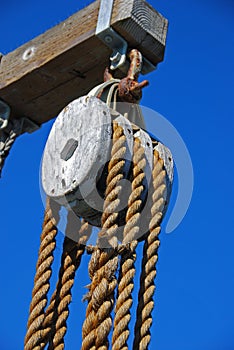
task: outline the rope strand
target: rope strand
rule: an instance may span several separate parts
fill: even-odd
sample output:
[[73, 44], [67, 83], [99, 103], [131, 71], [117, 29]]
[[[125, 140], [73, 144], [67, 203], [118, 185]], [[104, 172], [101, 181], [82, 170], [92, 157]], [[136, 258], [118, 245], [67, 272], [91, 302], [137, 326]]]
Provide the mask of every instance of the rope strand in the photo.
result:
[[130, 311], [132, 304], [132, 293], [134, 285], [133, 281], [135, 274], [135, 268], [134, 264], [136, 259], [136, 253], [137, 241], [135, 238], [139, 231], [139, 225], [138, 225], [142, 203], [142, 199], [141, 199], [144, 188], [143, 184], [145, 177], [144, 169], [146, 165], [146, 161], [144, 155], [144, 149], [141, 145], [140, 139], [136, 138], [134, 142], [133, 169], [132, 192], [129, 198], [128, 205], [128, 210], [126, 216], [126, 224], [124, 229], [123, 244], [125, 246], [121, 255], [120, 272], [118, 290], [118, 295], [115, 308], [114, 329], [112, 339], [112, 350], [128, 350], [127, 342], [129, 335], [129, 327], [128, 327], [131, 317]]
[[[123, 159], [126, 152], [125, 141], [126, 143], [126, 137], [121, 126], [114, 122], [113, 125], [114, 132], [113, 137], [113, 144], [111, 154], [111, 159], [108, 166], [107, 188], [106, 189], [104, 207], [102, 218], [102, 229], [99, 234], [98, 243], [101, 248], [96, 248], [91, 258], [89, 265], [89, 274], [92, 282], [89, 288], [89, 292], [86, 297], [88, 304], [86, 314], [86, 319], [83, 324], [82, 335], [83, 339], [82, 350], [88, 350], [92, 349], [99, 350], [107, 350], [109, 346], [108, 338], [112, 325], [111, 313], [113, 308], [114, 300], [114, 293], [117, 283], [115, 275], [118, 267], [118, 255], [116, 249], [118, 242], [117, 234], [118, 232], [118, 226], [117, 222], [118, 216], [118, 209], [120, 201], [119, 197], [122, 189], [119, 183], [123, 178], [123, 173], [125, 162]], [[110, 248], [103, 248], [106, 246], [110, 246]]]
[[74, 284], [75, 274], [80, 264], [82, 256], [85, 250], [85, 246], [92, 232], [92, 227], [83, 220], [80, 227], [74, 227], [73, 218], [74, 214], [72, 212], [68, 214], [68, 223], [66, 231], [68, 235], [73, 230], [79, 230], [79, 238], [78, 243], [66, 236], [64, 240], [63, 248], [63, 252], [61, 260], [61, 265], [59, 273], [59, 280], [57, 284], [56, 289], [52, 296], [50, 304], [46, 312], [46, 318], [44, 324], [45, 330], [47, 327], [47, 340], [49, 335], [49, 345], [48, 349], [55, 350], [61, 350], [65, 348], [64, 339], [67, 329], [67, 319], [69, 315], [69, 308], [72, 298], [72, 293], [71, 291]]
[[165, 197], [166, 185], [165, 178], [166, 174], [164, 168], [163, 160], [159, 158], [159, 154], [155, 150], [154, 155], [153, 184], [153, 189], [151, 213], [151, 219], [149, 225], [149, 233], [145, 240], [143, 252], [142, 269], [140, 280], [140, 289], [138, 297], [138, 303], [135, 327], [135, 336], [133, 344], [133, 350], [147, 350], [151, 339], [150, 328], [152, 324], [152, 313], [154, 305], [153, 297], [155, 290], [156, 264], [158, 260], [158, 249], [160, 244], [159, 237], [161, 228], [159, 226], [163, 216], [162, 212], [165, 204]]
[[[27, 327], [27, 333], [26, 333], [24, 350], [39, 350], [40, 348], [39, 344], [42, 336], [43, 323], [45, 315], [44, 311], [47, 304], [47, 294], [49, 290], [50, 286], [49, 282], [52, 272], [51, 268], [53, 260], [53, 254], [55, 249], [56, 243], [55, 239], [57, 234], [56, 222], [57, 222], [55, 215], [53, 215], [51, 207], [51, 201], [47, 198], [47, 202], [43, 226], [43, 230], [41, 236], [41, 241], [38, 260], [36, 268], [36, 273], [34, 281], [34, 286], [32, 294], [32, 299], [30, 307], [30, 312]], [[58, 214], [57, 205], [55, 208]]]

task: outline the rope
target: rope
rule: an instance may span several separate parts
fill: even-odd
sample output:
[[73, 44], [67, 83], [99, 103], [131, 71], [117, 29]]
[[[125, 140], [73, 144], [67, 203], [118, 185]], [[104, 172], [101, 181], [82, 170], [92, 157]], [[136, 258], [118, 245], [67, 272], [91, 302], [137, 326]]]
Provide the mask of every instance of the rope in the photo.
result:
[[1, 150], [0, 151], [0, 177], [1, 179], [2, 170], [6, 159], [9, 154], [12, 147], [18, 135], [15, 131], [11, 130], [8, 137], [6, 139], [3, 144], [3, 146]]
[[50, 286], [49, 282], [52, 272], [51, 267], [53, 260], [53, 253], [55, 249], [56, 243], [55, 239], [57, 234], [56, 222], [58, 219], [58, 207], [54, 204], [54, 210], [56, 215], [53, 214], [51, 206], [52, 206], [52, 202], [48, 198], [46, 208], [45, 215], [41, 237], [41, 241], [38, 260], [36, 267], [36, 273], [34, 281], [34, 286], [32, 294], [32, 299], [30, 307], [30, 312], [27, 327], [27, 331], [25, 339], [25, 345], [24, 350], [39, 350], [40, 346], [39, 345], [42, 333], [42, 327], [45, 315], [44, 314], [44, 310], [47, 304], [47, 294], [49, 290]]
[[[88, 304], [86, 314], [86, 319], [83, 324], [82, 335], [83, 341], [82, 346], [82, 350], [107, 350], [109, 345], [108, 338], [112, 325], [111, 313], [113, 308], [114, 300], [114, 293], [117, 283], [115, 275], [118, 267], [118, 254], [116, 250], [118, 243], [117, 232], [118, 234], [118, 226], [117, 222], [118, 216], [118, 209], [120, 202], [119, 196], [122, 188], [119, 183], [123, 178], [124, 164], [125, 166], [124, 156], [126, 152], [125, 144], [126, 140], [122, 127], [114, 121], [113, 126], [114, 131], [113, 136], [113, 144], [111, 154], [111, 159], [108, 165], [108, 169], [107, 186], [105, 195], [105, 199], [102, 218], [102, 228], [98, 240], [99, 248], [96, 248], [92, 255], [89, 265], [89, 274], [92, 282], [89, 287], [89, 291], [85, 299], [88, 300]], [[109, 248], [103, 248], [109, 245]]]
[[102, 219], [102, 230], [99, 235], [99, 246], [105, 247], [109, 245], [111, 248], [116, 248], [118, 244], [117, 232], [118, 234], [118, 225], [117, 220], [119, 215], [118, 213], [118, 209], [121, 201], [120, 197], [122, 189], [120, 182], [124, 177], [123, 173], [124, 171], [125, 162], [124, 158], [126, 153], [126, 137], [123, 128], [113, 121], [113, 144], [111, 154], [111, 159], [108, 166], [108, 174], [106, 184], [105, 200], [104, 203]]
[[162, 212], [165, 204], [165, 198], [166, 184], [165, 179], [166, 173], [165, 173], [163, 160], [159, 158], [159, 154], [156, 150], [154, 153], [153, 185], [153, 189], [151, 213], [151, 219], [149, 225], [149, 233], [145, 240], [143, 252], [142, 269], [140, 280], [140, 289], [138, 297], [138, 301], [137, 314], [135, 326], [135, 336], [133, 346], [133, 350], [147, 350], [151, 337], [150, 328], [152, 324], [152, 313], [154, 305], [153, 297], [155, 290], [156, 264], [158, 260], [158, 250], [160, 243], [159, 239], [160, 229], [160, 224], [163, 216]]
[[[44, 322], [45, 336], [44, 343], [41, 344], [43, 349], [49, 340], [49, 345], [48, 349], [61, 350], [65, 347], [64, 339], [67, 329], [67, 319], [69, 315], [69, 306], [72, 299], [72, 295], [71, 291], [74, 284], [75, 273], [80, 265], [82, 256], [85, 250], [85, 246], [92, 232], [92, 228], [89, 224], [82, 220], [81, 226], [79, 230], [79, 238], [78, 243], [66, 236], [64, 240], [62, 257], [61, 258], [61, 264], [59, 274], [59, 279], [57, 283], [56, 289], [51, 298], [50, 304], [46, 312], [46, 317]], [[66, 232], [69, 236], [74, 229], [77, 230], [77, 221], [73, 222], [74, 213], [72, 212], [68, 214], [68, 222]]]
[[[92, 277], [92, 281], [89, 296], [89, 302], [87, 310], [87, 315], [83, 329], [83, 334], [85, 337], [82, 345], [82, 349], [107, 350], [109, 345], [108, 340], [108, 336], [112, 326], [111, 312], [112, 312], [114, 301], [114, 293], [117, 283], [115, 275], [118, 265], [118, 256], [116, 250], [110, 248], [105, 250], [97, 248], [91, 258], [89, 269], [90, 276]], [[89, 326], [88, 332], [86, 335], [86, 327]]]
[[[166, 180], [166, 173], [164, 169], [164, 163], [156, 150], [154, 154], [153, 182], [150, 191], [150, 218], [140, 221], [146, 179], [145, 170], [146, 165], [145, 150], [139, 138], [135, 138], [134, 142], [133, 161], [131, 176], [131, 194], [129, 195], [127, 208], [121, 210], [123, 191], [122, 181], [125, 176], [126, 137], [123, 128], [114, 120], [113, 125], [113, 141], [106, 182], [105, 198], [101, 223], [102, 228], [98, 235], [97, 246], [91, 248], [87, 247], [87, 252], [92, 254], [88, 269], [91, 282], [88, 288], [88, 292], [84, 299], [88, 301], [86, 316], [82, 329], [82, 345], [81, 350], [109, 350], [109, 335], [113, 324], [112, 350], [128, 350], [129, 326], [133, 301], [132, 295], [134, 284], [137, 238], [143, 226], [143, 221], [147, 222], [146, 234], [140, 239], [145, 239], [140, 280], [139, 301], [134, 332], [133, 350], [147, 350], [151, 337], [150, 330], [152, 323], [152, 313], [154, 305], [153, 297], [155, 290], [156, 265], [158, 257], [160, 226], [165, 206]], [[84, 221], [78, 225], [74, 225], [74, 213], [68, 213], [67, 235], [64, 240], [58, 282], [47, 309], [47, 296], [50, 286], [49, 282], [52, 272], [53, 254], [56, 244], [56, 219], [53, 215], [48, 198], [43, 228], [33, 292], [24, 350], [64, 350], [70, 304], [72, 300], [72, 290], [76, 272], [79, 266], [92, 230], [90, 225]], [[142, 57], [138, 50], [132, 50], [130, 54], [130, 68], [127, 77], [119, 81], [114, 81], [107, 70], [105, 74], [105, 79], [110, 79], [111, 83], [107, 82], [92, 90], [90, 96], [98, 94], [99, 99], [102, 94], [99, 90], [112, 83], [107, 98], [103, 97], [109, 107], [113, 99], [113, 108], [116, 109], [117, 95], [121, 101], [138, 103], [142, 95], [141, 89], [148, 84], [148, 80], [138, 84], [137, 80], [141, 69]], [[0, 160], [0, 175], [5, 160], [17, 136], [16, 131], [11, 131], [5, 138], [1, 145]], [[114, 323], [111, 315], [113, 308], [117, 283], [118, 287]], [[125, 220], [124, 232], [119, 232], [123, 216]], [[120, 267], [118, 283], [116, 277], [119, 261], [118, 254], [120, 254]], [[77, 240], [72, 239], [74, 230], [79, 232]]]
[[141, 145], [140, 139], [136, 138], [134, 144], [133, 167], [133, 171], [132, 192], [129, 198], [128, 205], [128, 210], [126, 216], [126, 224], [124, 230], [123, 244], [125, 246], [121, 255], [120, 271], [118, 291], [118, 295], [116, 303], [115, 311], [114, 328], [112, 340], [112, 349], [115, 350], [128, 349], [127, 342], [129, 335], [129, 328], [128, 326], [131, 318], [130, 311], [132, 304], [132, 293], [134, 285], [133, 281], [135, 273], [135, 268], [134, 264], [136, 259], [136, 254], [135, 250], [137, 246], [137, 241], [135, 238], [139, 231], [139, 225], [138, 225], [142, 203], [141, 197], [144, 190], [143, 182], [145, 178], [144, 169], [146, 165], [146, 161], [144, 155], [144, 149]]
[[96, 350], [95, 347], [96, 330], [95, 327], [94, 322], [96, 314], [96, 311], [94, 307], [92, 296], [93, 291], [94, 287], [94, 276], [99, 266], [99, 262], [101, 251], [100, 249], [96, 249], [93, 253], [91, 257], [91, 259], [89, 263], [89, 275], [92, 282], [89, 286], [88, 285], [89, 290], [88, 294], [85, 296], [84, 300], [88, 300], [88, 304], [86, 312], [86, 316], [82, 329], [82, 345], [81, 350]]

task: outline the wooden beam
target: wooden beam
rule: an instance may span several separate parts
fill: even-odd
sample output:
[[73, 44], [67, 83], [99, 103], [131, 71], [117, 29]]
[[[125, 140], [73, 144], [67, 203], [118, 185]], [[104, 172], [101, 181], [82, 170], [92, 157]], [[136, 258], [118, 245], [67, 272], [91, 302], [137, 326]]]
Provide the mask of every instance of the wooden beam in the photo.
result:
[[[11, 119], [25, 116], [40, 124], [53, 118], [72, 100], [85, 94], [95, 85], [102, 82], [104, 69], [109, 63], [109, 58], [111, 51], [105, 44], [96, 37], [95, 32], [97, 23], [100, 1], [98, 0], [72, 16], [60, 24], [1, 58], [0, 67], [0, 98], [9, 104], [12, 110]], [[130, 48], [138, 48], [146, 58], [156, 65], [163, 60], [167, 30], [168, 21], [143, 0], [115, 0], [113, 10], [111, 22], [112, 27], [127, 40]], [[117, 76], [121, 76], [121, 72], [116, 72]]]

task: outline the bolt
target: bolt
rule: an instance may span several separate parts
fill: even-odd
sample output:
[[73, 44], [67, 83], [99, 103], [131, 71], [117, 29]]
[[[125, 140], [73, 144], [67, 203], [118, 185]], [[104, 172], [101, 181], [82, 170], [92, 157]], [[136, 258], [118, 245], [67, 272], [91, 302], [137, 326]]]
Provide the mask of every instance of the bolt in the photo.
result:
[[107, 44], [110, 44], [113, 40], [113, 39], [110, 35], [106, 35], [104, 39]]
[[33, 45], [32, 47], [29, 48], [25, 50], [25, 51], [22, 56], [22, 58], [25, 62], [26, 61], [33, 57], [35, 53], [36, 49]]
[[110, 58], [111, 62], [116, 63], [118, 63], [121, 59], [122, 55], [118, 52], [114, 53]]

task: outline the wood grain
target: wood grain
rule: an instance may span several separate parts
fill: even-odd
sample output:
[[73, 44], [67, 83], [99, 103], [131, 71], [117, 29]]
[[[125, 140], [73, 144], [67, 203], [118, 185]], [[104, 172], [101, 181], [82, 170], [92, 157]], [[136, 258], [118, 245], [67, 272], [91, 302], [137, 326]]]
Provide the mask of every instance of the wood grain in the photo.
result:
[[[43, 187], [47, 195], [53, 198], [62, 200], [66, 196], [65, 201], [73, 202], [77, 197], [75, 192], [82, 183], [85, 188], [85, 192], [86, 196], [90, 194], [96, 185], [96, 179], [99, 169], [106, 163], [109, 158], [111, 143], [112, 128], [110, 111], [107, 105], [100, 100], [94, 97], [80, 97], [64, 108], [57, 118], [50, 133], [44, 152], [42, 166], [42, 181]], [[77, 144], [73, 152], [73, 145], [75, 141]]]
[[[10, 118], [24, 116], [30, 118], [39, 124], [43, 123], [53, 118], [72, 100], [87, 93], [92, 87], [102, 82], [104, 69], [109, 63], [110, 50], [95, 36], [100, 0], [98, 0], [53, 28], [10, 53], [2, 57], [0, 65], [0, 98], [9, 104], [12, 111]], [[114, 29], [120, 33], [129, 43], [129, 48], [133, 47], [137, 48], [155, 65], [163, 60], [167, 28], [167, 20], [157, 12], [143, 0], [115, 0], [111, 23]], [[121, 78], [121, 72], [116, 72], [117, 76]]]

